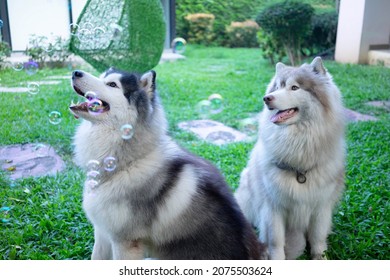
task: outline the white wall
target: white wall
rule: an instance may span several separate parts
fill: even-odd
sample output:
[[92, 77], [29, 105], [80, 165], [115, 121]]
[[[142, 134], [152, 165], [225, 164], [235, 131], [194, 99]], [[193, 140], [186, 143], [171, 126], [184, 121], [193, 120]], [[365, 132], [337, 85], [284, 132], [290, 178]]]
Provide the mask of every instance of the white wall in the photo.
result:
[[371, 45], [380, 45], [389, 44], [390, 28], [390, 0], [341, 0], [340, 6], [338, 27], [335, 56], [336, 61], [344, 63], [368, 63], [368, 52]]
[[65, 11], [68, 11], [68, 0], [7, 0], [8, 6], [11, 39], [13, 51], [24, 51], [28, 43], [30, 35], [33, 34], [50, 37], [52, 35], [60, 36], [67, 38], [69, 35], [69, 14]]

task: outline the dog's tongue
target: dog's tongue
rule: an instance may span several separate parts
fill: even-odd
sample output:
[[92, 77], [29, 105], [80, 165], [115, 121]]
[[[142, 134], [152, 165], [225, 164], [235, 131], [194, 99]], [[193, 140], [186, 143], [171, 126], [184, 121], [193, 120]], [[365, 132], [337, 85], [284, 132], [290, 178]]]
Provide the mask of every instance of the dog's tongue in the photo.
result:
[[270, 121], [274, 123], [279, 123], [284, 121], [291, 117], [294, 113], [295, 112], [294, 109], [288, 109], [286, 110], [277, 112], [275, 115], [271, 116]]

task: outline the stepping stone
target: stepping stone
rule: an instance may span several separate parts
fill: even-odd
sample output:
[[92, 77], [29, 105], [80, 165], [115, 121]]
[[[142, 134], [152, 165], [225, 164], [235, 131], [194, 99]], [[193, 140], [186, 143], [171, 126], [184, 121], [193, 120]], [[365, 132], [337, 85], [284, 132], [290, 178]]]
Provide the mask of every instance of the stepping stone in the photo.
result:
[[19, 144], [0, 147], [0, 160], [1, 168], [7, 172], [11, 179], [18, 179], [24, 177], [28, 177], [32, 176], [37, 177], [49, 175], [53, 175], [65, 169], [65, 164], [50, 145], [38, 143], [40, 144]]
[[376, 121], [379, 120], [375, 117], [368, 115], [362, 114], [352, 110], [345, 108], [344, 111], [346, 117], [349, 122], [366, 121]]
[[371, 101], [366, 103], [366, 105], [372, 106], [375, 107], [383, 108], [388, 111], [390, 111], [390, 101]]
[[180, 122], [178, 125], [179, 128], [186, 131], [191, 132], [198, 136], [200, 138], [206, 141], [216, 145], [222, 145], [230, 143], [239, 142], [248, 140], [248, 136], [241, 132], [225, 125], [219, 122], [211, 120], [194, 120], [192, 121]]

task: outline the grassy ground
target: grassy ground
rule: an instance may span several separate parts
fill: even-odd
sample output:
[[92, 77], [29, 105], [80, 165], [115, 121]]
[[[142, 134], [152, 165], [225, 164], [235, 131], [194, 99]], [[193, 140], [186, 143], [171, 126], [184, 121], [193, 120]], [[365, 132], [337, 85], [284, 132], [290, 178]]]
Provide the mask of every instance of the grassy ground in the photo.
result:
[[[0, 146], [18, 143], [47, 143], [53, 146], [66, 162], [67, 170], [53, 177], [30, 178], [13, 181], [8, 178], [7, 171], [0, 173], [0, 207], [11, 207], [8, 212], [0, 211], [0, 219], [6, 219], [0, 225], [0, 259], [89, 259], [93, 242], [92, 228], [86, 219], [81, 207], [81, 192], [84, 176], [73, 164], [71, 139], [78, 121], [73, 118], [67, 109], [70, 102], [75, 96], [66, 79], [60, 85], [41, 85], [39, 94], [33, 96], [23, 93], [1, 93], [0, 112], [1, 127], [0, 134]], [[388, 99], [390, 90], [390, 69], [377, 67], [341, 65], [333, 62], [325, 62], [344, 95], [345, 103], [349, 108], [378, 117], [380, 121], [350, 124], [347, 133], [348, 152], [347, 167], [347, 189], [334, 216], [334, 233], [329, 238], [328, 257], [332, 259], [390, 259], [388, 247], [390, 240], [389, 185], [390, 131], [389, 113], [382, 109], [374, 109], [365, 105], [366, 101]], [[224, 112], [212, 116], [211, 118], [237, 128], [239, 120], [258, 112], [262, 107], [262, 95], [275, 68], [262, 59], [258, 50], [238, 49], [206, 48], [190, 46], [186, 51], [187, 60], [162, 64], [156, 67], [159, 91], [168, 116], [172, 136], [185, 147], [210, 160], [220, 168], [233, 189], [237, 187], [240, 173], [246, 164], [253, 143], [234, 144], [218, 147], [203, 142], [177, 128], [178, 122], [197, 118], [196, 104], [213, 93], [221, 93], [225, 102]], [[28, 81], [40, 81], [54, 75], [71, 75], [68, 69], [42, 70], [33, 76], [9, 70], [0, 72], [0, 86], [25, 86]], [[51, 125], [48, 120], [48, 115], [53, 109], [62, 113], [62, 122], [58, 125]]]

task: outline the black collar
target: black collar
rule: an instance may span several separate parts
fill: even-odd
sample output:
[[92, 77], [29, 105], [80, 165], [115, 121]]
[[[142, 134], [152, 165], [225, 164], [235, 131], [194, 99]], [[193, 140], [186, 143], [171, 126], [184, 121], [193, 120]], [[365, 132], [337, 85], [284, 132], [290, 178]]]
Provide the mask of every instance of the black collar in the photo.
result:
[[280, 169], [287, 171], [291, 171], [296, 173], [296, 179], [298, 182], [298, 183], [302, 184], [306, 182], [306, 174], [308, 171], [309, 170], [304, 170], [306, 171], [296, 169], [293, 167], [285, 163], [281, 162], [275, 162], [275, 165]]

